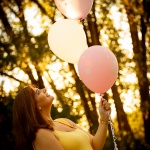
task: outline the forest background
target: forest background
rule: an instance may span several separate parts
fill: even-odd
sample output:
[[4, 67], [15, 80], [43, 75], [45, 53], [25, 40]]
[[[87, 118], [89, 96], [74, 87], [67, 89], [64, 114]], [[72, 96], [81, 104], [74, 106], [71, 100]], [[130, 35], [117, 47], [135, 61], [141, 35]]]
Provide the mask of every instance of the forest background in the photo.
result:
[[[99, 116], [97, 112], [97, 107], [99, 100], [94, 93], [87, 88], [79, 78], [75, 65], [65, 62], [54, 55], [49, 46], [47, 38], [50, 27], [57, 21], [64, 18], [57, 8], [53, 0], [1, 0], [0, 3], [0, 144], [1, 150], [5, 150], [14, 149], [15, 140], [12, 129], [12, 105], [18, 90], [29, 84], [36, 84], [41, 88], [46, 87], [49, 91], [55, 95], [54, 105], [52, 108], [52, 115], [54, 119], [58, 117], [67, 117], [74, 121], [92, 134], [94, 134], [98, 126], [98, 120]], [[105, 96], [111, 104], [112, 110], [111, 118], [114, 125], [116, 140], [119, 150], [150, 150], [150, 95], [149, 91], [150, 75], [150, 0], [94, 0], [92, 8], [87, 17], [83, 23], [84, 30], [86, 34], [88, 46], [99, 45], [108, 47], [115, 55], [118, 61], [119, 69], [118, 77], [115, 83], [110, 90], [106, 92]], [[114, 146], [110, 126], [104, 150], [113, 150]]]

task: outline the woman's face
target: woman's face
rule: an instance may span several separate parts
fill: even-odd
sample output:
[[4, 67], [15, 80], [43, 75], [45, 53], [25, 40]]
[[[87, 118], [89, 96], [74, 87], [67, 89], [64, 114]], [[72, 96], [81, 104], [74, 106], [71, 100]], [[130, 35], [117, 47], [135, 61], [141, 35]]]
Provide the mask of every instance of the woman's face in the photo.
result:
[[35, 98], [37, 102], [37, 106], [42, 108], [51, 106], [54, 99], [54, 97], [48, 94], [45, 88], [44, 89], [32, 88], [34, 90], [35, 94]]

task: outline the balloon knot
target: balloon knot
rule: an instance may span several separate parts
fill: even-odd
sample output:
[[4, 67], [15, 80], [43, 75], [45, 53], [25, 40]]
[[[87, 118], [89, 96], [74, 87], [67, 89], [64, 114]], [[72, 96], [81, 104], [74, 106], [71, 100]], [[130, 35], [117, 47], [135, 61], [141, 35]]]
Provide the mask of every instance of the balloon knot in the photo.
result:
[[81, 23], [83, 23], [85, 19], [81, 18], [82, 19], [79, 19]]

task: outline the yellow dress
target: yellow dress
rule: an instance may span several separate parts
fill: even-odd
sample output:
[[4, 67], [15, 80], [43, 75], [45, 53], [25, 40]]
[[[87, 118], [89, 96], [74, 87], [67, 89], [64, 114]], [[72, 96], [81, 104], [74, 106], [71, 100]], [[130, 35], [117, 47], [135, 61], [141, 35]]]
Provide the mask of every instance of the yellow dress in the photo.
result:
[[[62, 146], [63, 146], [64, 150], [93, 150], [91, 145], [90, 143], [90, 139], [88, 135], [83, 131], [77, 128], [78, 129], [76, 129], [73, 131], [67, 132], [56, 130], [54, 130], [54, 132]], [[72, 126], [70, 125], [69, 124], [69, 123], [61, 119], [56, 119], [55, 121], [65, 124], [69, 126]]]

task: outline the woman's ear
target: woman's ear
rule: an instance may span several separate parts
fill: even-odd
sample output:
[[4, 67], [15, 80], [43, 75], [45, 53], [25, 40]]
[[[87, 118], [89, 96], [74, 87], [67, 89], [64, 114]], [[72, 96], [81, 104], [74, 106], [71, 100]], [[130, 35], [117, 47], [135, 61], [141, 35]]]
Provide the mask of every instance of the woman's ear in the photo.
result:
[[40, 111], [42, 109], [39, 105], [38, 108]]

